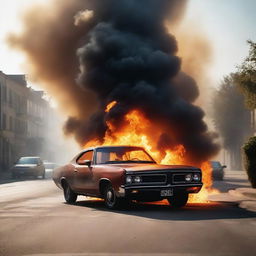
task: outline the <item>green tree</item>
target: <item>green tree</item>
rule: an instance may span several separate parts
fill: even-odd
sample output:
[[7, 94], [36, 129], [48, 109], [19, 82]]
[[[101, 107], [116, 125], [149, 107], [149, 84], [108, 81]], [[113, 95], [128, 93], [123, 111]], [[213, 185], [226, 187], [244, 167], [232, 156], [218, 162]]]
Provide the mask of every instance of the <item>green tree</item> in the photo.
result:
[[216, 91], [213, 96], [213, 100], [212, 104], [213, 110], [213, 121], [217, 130], [219, 133], [223, 143], [223, 147], [227, 150], [230, 156], [231, 164], [231, 169], [237, 169], [241, 167], [241, 147], [248, 136], [251, 132], [250, 125], [250, 112], [245, 108], [244, 103], [244, 98], [238, 89], [236, 85], [236, 74], [232, 74], [229, 76], [225, 77], [220, 86]]
[[248, 40], [250, 41], [247, 41], [250, 47], [248, 56], [246, 58], [238, 69], [238, 71], [236, 75], [236, 81], [238, 86], [244, 95], [247, 108], [251, 110], [251, 123], [253, 131], [254, 133], [255, 131], [255, 120], [256, 98], [256, 43], [252, 41]]

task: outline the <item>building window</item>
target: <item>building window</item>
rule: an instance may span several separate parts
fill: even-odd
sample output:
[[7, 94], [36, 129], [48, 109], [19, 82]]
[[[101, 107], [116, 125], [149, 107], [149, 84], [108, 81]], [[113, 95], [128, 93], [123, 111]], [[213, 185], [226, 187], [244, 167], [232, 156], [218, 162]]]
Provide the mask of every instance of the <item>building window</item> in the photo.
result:
[[3, 102], [5, 102], [6, 104], [7, 100], [7, 88], [4, 84], [3, 87]]
[[13, 121], [11, 115], [9, 118], [9, 130], [12, 131], [13, 129]]
[[13, 105], [13, 95], [12, 90], [9, 90], [9, 106], [12, 107]]
[[6, 130], [7, 126], [6, 128], [7, 125], [6, 120], [6, 114], [3, 114], [3, 130]]

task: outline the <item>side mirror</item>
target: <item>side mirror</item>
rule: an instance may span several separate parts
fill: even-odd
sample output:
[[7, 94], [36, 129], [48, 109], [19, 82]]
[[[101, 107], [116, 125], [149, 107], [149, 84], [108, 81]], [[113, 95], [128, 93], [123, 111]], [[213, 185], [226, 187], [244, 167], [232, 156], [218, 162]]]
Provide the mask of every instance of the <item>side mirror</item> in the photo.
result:
[[91, 165], [92, 161], [90, 160], [83, 160], [78, 163], [82, 165], [87, 165], [89, 168]]
[[227, 166], [225, 165], [223, 165], [222, 168], [227, 168]]

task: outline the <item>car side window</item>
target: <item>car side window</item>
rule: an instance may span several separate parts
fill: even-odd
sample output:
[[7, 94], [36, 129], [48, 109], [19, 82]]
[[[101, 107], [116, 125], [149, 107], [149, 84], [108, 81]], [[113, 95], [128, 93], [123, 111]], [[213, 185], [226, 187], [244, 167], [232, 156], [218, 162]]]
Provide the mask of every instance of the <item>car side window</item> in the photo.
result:
[[77, 163], [79, 164], [83, 164], [85, 160], [86, 160], [92, 161], [93, 159], [93, 150], [89, 151], [88, 151], [84, 153], [78, 158]]

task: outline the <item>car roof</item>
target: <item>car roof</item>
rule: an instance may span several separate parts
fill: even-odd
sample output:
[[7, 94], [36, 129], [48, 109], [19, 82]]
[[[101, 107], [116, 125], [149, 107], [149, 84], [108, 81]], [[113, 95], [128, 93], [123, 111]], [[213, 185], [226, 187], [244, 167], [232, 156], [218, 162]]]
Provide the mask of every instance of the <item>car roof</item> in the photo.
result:
[[28, 156], [24, 157], [20, 157], [20, 159], [23, 158], [41, 158], [38, 156]]
[[120, 145], [111, 146], [107, 145], [109, 146], [98, 146], [86, 148], [80, 151], [72, 160], [73, 161], [77, 159], [80, 155], [87, 151], [100, 149], [107, 148], [116, 148], [125, 147], [136, 148], [146, 150], [143, 147], [137, 146]]
[[108, 145], [106, 146], [97, 146], [84, 149], [83, 151], [98, 149], [105, 148], [120, 148], [125, 147], [130, 148], [128, 147], [133, 148], [139, 148], [144, 149], [144, 148], [140, 146], [122, 145], [118, 145], [110, 146], [112, 145]]

